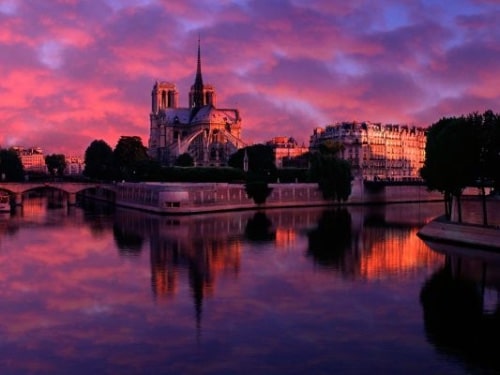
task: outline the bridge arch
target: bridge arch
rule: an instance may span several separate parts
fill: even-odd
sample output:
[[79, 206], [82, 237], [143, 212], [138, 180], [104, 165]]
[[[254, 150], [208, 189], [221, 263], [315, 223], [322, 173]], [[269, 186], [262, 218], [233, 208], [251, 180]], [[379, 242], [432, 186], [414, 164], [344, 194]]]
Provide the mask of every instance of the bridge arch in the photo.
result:
[[81, 193], [86, 190], [93, 189], [103, 189], [115, 193], [114, 185], [110, 184], [65, 182], [27, 182], [19, 183], [5, 182], [0, 184], [0, 191], [5, 191], [14, 198], [16, 205], [22, 205], [22, 197], [25, 193], [39, 189], [52, 189], [66, 193], [68, 198], [68, 203], [73, 206], [76, 202], [76, 194]]

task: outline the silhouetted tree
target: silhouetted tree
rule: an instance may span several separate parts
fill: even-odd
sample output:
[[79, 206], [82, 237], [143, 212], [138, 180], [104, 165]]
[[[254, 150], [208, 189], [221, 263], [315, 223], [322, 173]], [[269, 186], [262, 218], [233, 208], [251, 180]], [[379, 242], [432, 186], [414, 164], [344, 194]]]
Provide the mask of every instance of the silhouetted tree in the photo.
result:
[[94, 140], [85, 151], [85, 167], [83, 174], [89, 178], [101, 180], [111, 180], [115, 178], [115, 175], [113, 167], [113, 150], [104, 140]]
[[268, 197], [271, 193], [273, 189], [270, 187], [266, 181], [248, 179], [245, 185], [245, 189], [246, 193], [249, 198], [253, 199], [256, 204], [261, 204], [265, 203]]
[[22, 181], [24, 178], [24, 169], [20, 158], [17, 152], [13, 150], [9, 149], [0, 149], [0, 175], [2, 180], [9, 181]]
[[347, 200], [351, 193], [352, 174], [351, 167], [349, 162], [338, 157], [339, 152], [343, 149], [343, 145], [338, 142], [327, 141], [319, 146], [319, 152], [315, 152], [311, 154], [310, 180], [319, 182], [317, 183], [325, 199], [335, 200], [338, 202], [343, 202]]
[[254, 200], [255, 203], [260, 204], [265, 203], [272, 190], [268, 185], [268, 182], [276, 180], [277, 170], [275, 164], [274, 151], [270, 145], [257, 144], [239, 150], [229, 158], [228, 165], [235, 168], [244, 169], [244, 158], [246, 152], [248, 159], [248, 170], [246, 174], [246, 184], [245, 186], [247, 195]]
[[145, 161], [149, 160], [147, 153], [147, 148], [143, 145], [140, 137], [136, 136], [121, 136], [113, 152], [114, 162], [120, 179], [127, 179], [136, 180], [142, 177], [144, 171], [140, 168]]
[[63, 176], [65, 168], [66, 168], [66, 163], [65, 156], [62, 154], [52, 154], [45, 156], [45, 162], [47, 166], [49, 173], [53, 176], [57, 175], [59, 176]]
[[494, 114], [490, 111], [488, 111], [484, 114], [483, 133], [484, 146], [483, 150], [484, 152], [485, 172], [486, 176], [491, 180], [496, 191], [500, 191], [500, 118], [500, 114]]
[[194, 166], [194, 160], [192, 156], [188, 153], [184, 153], [180, 155], [179, 155], [176, 160], [175, 162], [175, 166], [184, 167], [190, 167]]
[[481, 121], [475, 115], [463, 116], [459, 117], [443, 118], [429, 128], [427, 135], [426, 156], [422, 170], [421, 175], [430, 190], [437, 190], [443, 193], [445, 198], [445, 212], [449, 218], [451, 211], [451, 198], [455, 197], [458, 204], [458, 217], [461, 222], [461, 209], [460, 200], [464, 187], [475, 185], [479, 172], [481, 153], [481, 129], [479, 125]]
[[229, 158], [228, 165], [232, 167], [242, 169], [244, 168], [243, 163], [245, 152], [247, 153], [248, 159], [248, 173], [253, 175], [252, 179], [257, 179], [267, 181], [274, 181], [276, 176], [276, 171], [274, 151], [270, 145], [257, 144], [240, 149]]

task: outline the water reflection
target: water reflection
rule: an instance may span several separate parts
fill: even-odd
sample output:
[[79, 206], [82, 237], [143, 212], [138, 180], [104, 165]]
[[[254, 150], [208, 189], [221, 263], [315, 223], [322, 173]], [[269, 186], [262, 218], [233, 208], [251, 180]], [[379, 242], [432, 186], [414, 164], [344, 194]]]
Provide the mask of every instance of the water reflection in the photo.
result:
[[353, 246], [351, 215], [347, 209], [342, 209], [332, 209], [324, 211], [318, 221], [317, 227], [309, 231], [308, 235], [308, 246], [307, 255], [311, 257], [317, 263], [323, 266], [332, 266], [345, 274], [353, 271], [347, 271], [360, 262], [356, 260], [358, 254]]
[[241, 266], [242, 246], [247, 243], [259, 249], [264, 248], [259, 244], [270, 244], [276, 249], [292, 247], [306, 239], [304, 253], [307, 258], [325, 270], [349, 279], [355, 278], [370, 279], [393, 277], [406, 277], [422, 268], [435, 263], [440, 256], [427, 250], [426, 246], [416, 235], [418, 228], [432, 217], [433, 209], [425, 205], [411, 205], [412, 215], [407, 215], [405, 205], [353, 207], [345, 208], [309, 208], [243, 212], [185, 216], [161, 216], [130, 210], [118, 209], [93, 201], [85, 202], [82, 210], [59, 209], [48, 215], [48, 206], [54, 206], [42, 197], [33, 197], [26, 201], [20, 212], [16, 211], [17, 220], [9, 219], [5, 228], [15, 232], [18, 225], [34, 221], [44, 225], [86, 225], [97, 239], [111, 232], [117, 249], [122, 256], [138, 256], [148, 245], [151, 262], [151, 287], [155, 298], [172, 296], [177, 290], [178, 280], [185, 272], [197, 306], [201, 305], [204, 296], [212, 294], [218, 274], [227, 274], [237, 277]]
[[[246, 212], [170, 217], [147, 214], [135, 211], [117, 211], [114, 216], [113, 233], [119, 251], [124, 254], [141, 253], [145, 244], [149, 244], [151, 257], [151, 288], [156, 299], [172, 297], [177, 292], [180, 277], [186, 277], [191, 288], [197, 319], [200, 318], [204, 298], [213, 294], [218, 274], [238, 276], [242, 260], [242, 246], [247, 242], [263, 249], [259, 244], [271, 243], [275, 249], [294, 245], [304, 236], [307, 240], [305, 256], [324, 269], [349, 279], [355, 278], [372, 279], [394, 277], [408, 277], [411, 273], [436, 262], [440, 255], [429, 252], [416, 235], [418, 228], [414, 223], [414, 216], [410, 217], [411, 222], [404, 222], [403, 207], [382, 208], [376, 206], [370, 207], [323, 209], [274, 210], [266, 212]], [[377, 215], [377, 222], [366, 219]]]
[[259, 212], [254, 213], [253, 217], [249, 218], [245, 227], [245, 237], [248, 241], [257, 242], [276, 241], [276, 228], [274, 228], [272, 222], [264, 212]]
[[475, 249], [469, 249], [444, 244], [430, 243], [430, 246], [438, 252], [446, 255], [444, 266], [435, 272], [424, 284], [421, 291], [420, 299], [423, 310], [425, 328], [428, 340], [433, 344], [438, 352], [459, 359], [465, 365], [469, 372], [475, 372], [482, 373], [486, 370], [491, 373], [500, 373], [500, 360], [496, 343], [500, 333], [500, 255]]
[[[422, 333], [421, 312], [417, 297], [421, 282], [442, 263], [443, 255], [431, 252], [415, 235], [418, 226], [433, 216], [432, 210], [416, 205], [353, 207], [338, 209], [310, 208], [240, 212], [168, 217], [92, 204], [81, 208], [47, 209], [43, 202], [33, 200], [33, 207], [27, 201], [22, 213], [7, 218], [8, 225], [17, 228], [12, 236], [0, 231], [1, 297], [5, 304], [0, 331], [9, 345], [9, 363], [0, 356], [0, 366], [8, 363], [12, 373], [22, 373], [23, 358], [36, 358], [29, 365], [46, 373], [318, 373], [343, 373], [351, 367], [351, 373], [370, 373], [373, 368], [384, 369], [398, 367], [393, 373], [407, 373], [398, 358], [420, 358], [430, 346]], [[432, 356], [428, 363], [437, 364]]]
[[138, 255], [142, 250], [144, 239], [142, 235], [129, 231], [124, 231], [116, 222], [113, 226], [113, 234], [118, 250], [124, 255]]

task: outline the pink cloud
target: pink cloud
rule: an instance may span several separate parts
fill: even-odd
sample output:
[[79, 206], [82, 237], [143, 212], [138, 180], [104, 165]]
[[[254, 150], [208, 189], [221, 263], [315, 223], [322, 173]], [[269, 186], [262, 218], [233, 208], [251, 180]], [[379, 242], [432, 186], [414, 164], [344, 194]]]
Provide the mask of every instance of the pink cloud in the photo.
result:
[[239, 107], [243, 120], [243, 137], [253, 142], [265, 141], [277, 135], [287, 135], [306, 141], [314, 127], [337, 121], [356, 119], [378, 122], [406, 122], [425, 127], [451, 111], [478, 110], [490, 106], [493, 111], [500, 98], [497, 63], [500, 53], [496, 45], [500, 32], [496, 2], [470, 0], [430, 5], [422, 1], [409, 4], [388, 0], [371, 4], [358, 1], [340, 4], [322, 0], [269, 2], [252, 1], [232, 2], [190, 1], [180, 2], [133, 1], [119, 2], [93, 1], [13, 2], [14, 6], [0, 10], [1, 29], [0, 34], [0, 119], [5, 130], [0, 142], [3, 147], [12, 139], [25, 146], [37, 144], [49, 152], [82, 154], [93, 139], [103, 139], [114, 147], [120, 135], [140, 135], [146, 145], [149, 128], [150, 92], [155, 80], [169, 80], [178, 85], [180, 105], [187, 105], [188, 91], [195, 75], [197, 39], [201, 36], [204, 80], [217, 88], [219, 107]]

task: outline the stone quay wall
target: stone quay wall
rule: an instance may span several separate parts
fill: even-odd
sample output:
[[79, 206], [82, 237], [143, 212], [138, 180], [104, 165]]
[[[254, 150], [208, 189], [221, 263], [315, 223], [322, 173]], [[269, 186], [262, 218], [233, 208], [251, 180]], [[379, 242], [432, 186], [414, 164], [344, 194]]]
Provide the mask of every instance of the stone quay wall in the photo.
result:
[[[247, 196], [244, 184], [215, 183], [117, 183], [114, 188], [116, 193], [115, 204], [131, 208], [166, 214], [179, 214], [222, 211], [261, 208], [312, 206], [325, 206], [337, 204], [331, 201], [323, 199], [322, 194], [315, 183], [268, 184], [272, 191], [264, 204], [256, 204]], [[428, 192], [425, 186], [387, 186], [376, 191], [365, 189], [362, 182], [354, 181], [351, 195], [346, 204], [376, 204], [404, 202], [421, 202], [442, 200], [442, 194], [435, 192]]]
[[[467, 196], [463, 196], [461, 200], [462, 219], [462, 223], [466, 224], [483, 225], [483, 202], [481, 197], [477, 195], [471, 195]], [[486, 201], [486, 213], [488, 226], [500, 228], [500, 197], [496, 196], [487, 196]], [[457, 208], [456, 203], [453, 208], [455, 214]], [[457, 214], [456, 213], [453, 218], [456, 222], [457, 218]]]

